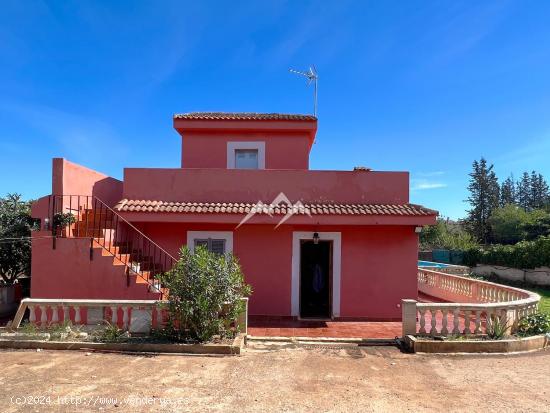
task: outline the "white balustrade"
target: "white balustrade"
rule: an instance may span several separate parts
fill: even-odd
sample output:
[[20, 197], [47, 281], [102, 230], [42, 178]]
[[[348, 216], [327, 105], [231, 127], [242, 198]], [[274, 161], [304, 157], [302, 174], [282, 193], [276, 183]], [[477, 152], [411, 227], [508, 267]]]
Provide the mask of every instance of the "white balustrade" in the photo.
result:
[[52, 316], [51, 320], [52, 324], [58, 324], [59, 322], [59, 318], [58, 313], [59, 309], [57, 305], [55, 305], [51, 307], [52, 309]]
[[75, 324], [77, 325], [81, 323], [81, 318], [80, 307], [78, 306], [74, 306], [74, 310], [75, 314], [74, 319]]
[[[418, 292], [442, 301], [423, 303], [408, 299], [402, 301], [403, 321], [403, 335], [414, 334], [445, 335], [476, 334], [485, 333], [487, 324], [491, 322], [491, 317], [496, 317], [508, 324], [509, 330], [513, 332], [520, 318], [537, 311], [540, 296], [529, 291], [471, 278], [418, 268]], [[430, 318], [429, 323], [429, 332], [426, 327], [428, 313]]]
[[[151, 300], [117, 300], [75, 299], [43, 299], [25, 298], [21, 302], [18, 310], [10, 326], [11, 330], [19, 327], [27, 309], [29, 309], [29, 323], [38, 324], [42, 327], [59, 323], [59, 310], [63, 311], [63, 322], [71, 322], [70, 312], [71, 308], [74, 313], [73, 319], [75, 324], [82, 324], [84, 319], [88, 319], [83, 312], [90, 308], [102, 308], [101, 314], [106, 318], [106, 308], [111, 308], [111, 323], [118, 326], [118, 309], [122, 309], [122, 328], [132, 332], [133, 326], [137, 330], [137, 324], [141, 324], [139, 328], [143, 328], [143, 310], [150, 311], [149, 322], [149, 328], [155, 328], [164, 326], [162, 307], [167, 303], [165, 301]], [[238, 319], [241, 331], [246, 334], [248, 313], [248, 298], [242, 298], [245, 303], [245, 309]], [[40, 320], [37, 320], [37, 307], [40, 311]], [[132, 324], [135, 317], [139, 319], [136, 324]]]

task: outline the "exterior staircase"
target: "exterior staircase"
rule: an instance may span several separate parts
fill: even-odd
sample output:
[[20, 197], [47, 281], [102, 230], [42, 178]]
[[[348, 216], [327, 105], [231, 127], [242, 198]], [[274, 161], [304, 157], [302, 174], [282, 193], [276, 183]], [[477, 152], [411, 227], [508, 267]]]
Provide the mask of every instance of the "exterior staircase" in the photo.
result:
[[124, 267], [128, 288], [136, 288], [133, 286], [142, 286], [152, 298], [162, 299], [166, 297], [167, 292], [156, 277], [160, 274], [171, 269], [175, 263], [176, 259], [106, 204], [95, 196], [75, 195], [51, 195], [49, 202], [50, 220], [53, 239], [53, 248], [56, 248], [56, 238], [77, 238], [90, 240], [89, 259], [93, 260], [99, 254], [103, 257], [113, 257], [112, 265]]

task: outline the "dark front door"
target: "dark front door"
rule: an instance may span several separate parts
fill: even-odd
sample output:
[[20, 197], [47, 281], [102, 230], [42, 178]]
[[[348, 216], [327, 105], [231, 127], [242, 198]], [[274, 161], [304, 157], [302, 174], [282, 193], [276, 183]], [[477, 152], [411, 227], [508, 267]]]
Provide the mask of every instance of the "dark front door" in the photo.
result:
[[301, 241], [300, 252], [300, 316], [303, 318], [331, 318], [331, 280], [331, 263], [332, 241], [320, 241], [316, 244], [312, 241]]

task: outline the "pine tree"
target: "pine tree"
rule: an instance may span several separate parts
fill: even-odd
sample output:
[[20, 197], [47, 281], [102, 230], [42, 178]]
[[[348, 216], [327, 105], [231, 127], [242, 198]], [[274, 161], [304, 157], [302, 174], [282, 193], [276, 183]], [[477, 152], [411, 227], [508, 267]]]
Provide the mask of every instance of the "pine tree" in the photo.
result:
[[542, 174], [532, 171], [530, 181], [530, 209], [536, 209], [541, 208], [545, 206], [548, 200], [548, 185], [545, 180]]
[[527, 211], [531, 209], [531, 179], [528, 173], [524, 172], [521, 179], [517, 182], [516, 187], [516, 196], [517, 204], [525, 210]]
[[500, 197], [499, 198], [500, 189], [497, 178], [493, 170], [493, 165], [488, 166], [485, 159], [481, 158], [479, 162], [477, 160], [472, 163], [473, 171], [469, 174], [470, 178], [468, 188], [470, 195], [467, 200], [470, 204], [471, 208], [468, 212], [468, 216], [466, 220], [468, 230], [474, 237], [486, 244], [491, 238], [491, 232], [488, 220], [491, 215], [492, 211], [499, 207]]
[[516, 190], [513, 175], [511, 175], [501, 184], [500, 191], [500, 205], [503, 206], [510, 204], [516, 204], [517, 200], [516, 199]]

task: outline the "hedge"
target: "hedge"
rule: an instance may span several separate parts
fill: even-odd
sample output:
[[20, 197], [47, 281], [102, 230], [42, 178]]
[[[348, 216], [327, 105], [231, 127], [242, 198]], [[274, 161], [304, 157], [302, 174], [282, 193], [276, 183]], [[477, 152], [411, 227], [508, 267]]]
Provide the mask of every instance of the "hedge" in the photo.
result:
[[550, 267], [550, 237], [541, 237], [533, 241], [523, 241], [513, 245], [494, 245], [487, 247], [476, 247], [463, 251], [463, 264], [470, 266], [474, 266], [477, 264], [498, 265], [515, 268], [527, 269], [531, 269], [545, 266]]

